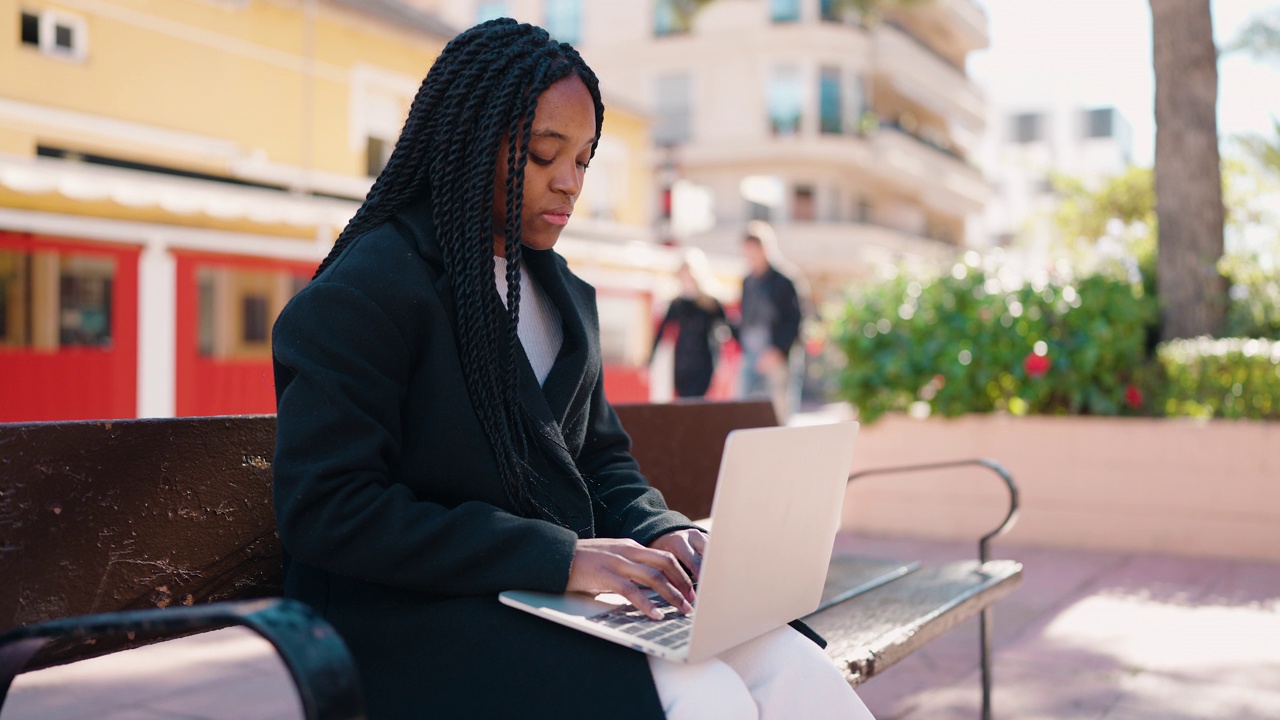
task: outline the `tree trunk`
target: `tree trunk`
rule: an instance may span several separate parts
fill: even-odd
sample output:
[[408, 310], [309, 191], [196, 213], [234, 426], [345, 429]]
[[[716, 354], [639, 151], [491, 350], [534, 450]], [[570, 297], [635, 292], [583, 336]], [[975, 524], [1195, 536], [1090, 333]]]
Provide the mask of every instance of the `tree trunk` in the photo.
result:
[[1161, 306], [1163, 339], [1220, 334], [1225, 322], [1227, 285], [1216, 266], [1223, 253], [1224, 214], [1216, 121], [1217, 55], [1213, 40], [1209, 0], [1152, 0], [1153, 56], [1156, 82], [1155, 115], [1157, 125], [1154, 172], [1157, 201], [1158, 237], [1157, 284]]

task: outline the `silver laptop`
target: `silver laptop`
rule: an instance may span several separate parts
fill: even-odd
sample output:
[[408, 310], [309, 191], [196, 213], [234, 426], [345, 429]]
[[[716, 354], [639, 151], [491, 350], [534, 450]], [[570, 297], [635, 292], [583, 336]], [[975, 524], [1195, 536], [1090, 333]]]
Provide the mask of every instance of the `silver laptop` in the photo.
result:
[[733, 430], [726, 439], [712, 509], [712, 532], [703, 558], [694, 613], [685, 618], [653, 594], [665, 614], [663, 620], [651, 620], [617, 595], [553, 594], [512, 590], [499, 594], [503, 603], [655, 656], [682, 662], [699, 662], [818, 609], [840, 519], [845, 488], [852, 462], [858, 423]]

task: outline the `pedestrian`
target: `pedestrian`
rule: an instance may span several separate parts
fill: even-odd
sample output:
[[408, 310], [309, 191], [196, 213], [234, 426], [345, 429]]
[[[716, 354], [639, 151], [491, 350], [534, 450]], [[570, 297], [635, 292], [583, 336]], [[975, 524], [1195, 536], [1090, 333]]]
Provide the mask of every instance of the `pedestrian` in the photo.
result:
[[285, 595], [312, 605], [338, 630], [356, 661], [371, 720], [422, 718], [600, 718], [709, 717], [737, 706], [750, 718], [760, 697], [808, 718], [816, 702], [830, 715], [865, 710], [819, 647], [786, 626], [739, 647], [761, 671], [743, 675], [721, 660], [679, 667], [505, 606], [496, 597], [505, 589], [620, 593], [646, 612], [653, 608], [638, 588], [648, 585], [677, 607], [688, 611], [705, 535], [646, 484], [628, 450], [629, 441], [604, 395], [594, 294], [552, 249], [572, 214], [600, 134], [604, 114], [596, 77], [569, 45], [555, 42], [541, 29], [502, 18], [476, 26], [447, 43], [416, 95], [390, 160], [314, 277], [287, 305], [274, 327], [273, 346], [278, 415], [273, 496], [284, 558]]
[[705, 289], [709, 283], [705, 256], [695, 248], [688, 250], [676, 273], [680, 286], [680, 294], [672, 300], [655, 334], [650, 364], [667, 329], [674, 325], [676, 334], [673, 375], [676, 396], [682, 398], [700, 398], [707, 393], [714, 374], [719, 351], [721, 329], [727, 327], [725, 312], [720, 302]]
[[738, 395], [745, 398], [764, 397], [772, 400], [779, 423], [784, 423], [799, 404], [799, 391], [803, 362], [803, 350], [797, 342], [800, 333], [802, 316], [800, 299], [795, 282], [778, 268], [781, 262], [772, 228], [761, 221], [753, 221], [748, 227], [741, 246], [748, 269], [742, 284], [740, 317], [734, 333], [743, 351]]

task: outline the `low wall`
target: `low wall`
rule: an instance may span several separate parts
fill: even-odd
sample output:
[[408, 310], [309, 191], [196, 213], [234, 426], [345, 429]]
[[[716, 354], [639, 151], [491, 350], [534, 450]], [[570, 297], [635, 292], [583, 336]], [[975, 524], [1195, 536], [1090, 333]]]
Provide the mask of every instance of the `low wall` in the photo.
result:
[[[853, 470], [985, 456], [1011, 472], [1021, 492], [1021, 512], [1016, 526], [1005, 538], [1011, 542], [1059, 547], [1139, 551], [1280, 561], [1280, 423], [1129, 418], [1063, 417], [1017, 417], [977, 415], [951, 419], [918, 420], [892, 415], [862, 429]], [[961, 469], [919, 474], [863, 478], [850, 485], [843, 514], [844, 529], [860, 532], [956, 540], [975, 539], [999, 523], [1006, 506], [1004, 484], [983, 469]]]

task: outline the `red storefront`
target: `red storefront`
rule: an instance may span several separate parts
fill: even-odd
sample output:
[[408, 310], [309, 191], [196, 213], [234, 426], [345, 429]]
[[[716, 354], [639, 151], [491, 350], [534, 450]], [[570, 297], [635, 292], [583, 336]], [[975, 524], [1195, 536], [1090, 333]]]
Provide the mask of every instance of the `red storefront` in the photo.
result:
[[176, 261], [176, 378], [175, 411], [178, 416], [273, 413], [275, 406], [270, 344], [271, 326], [286, 302], [313, 275], [315, 263], [174, 250]]
[[138, 247], [16, 233], [0, 232], [0, 421], [21, 421], [135, 417], [137, 402], [138, 296]]

